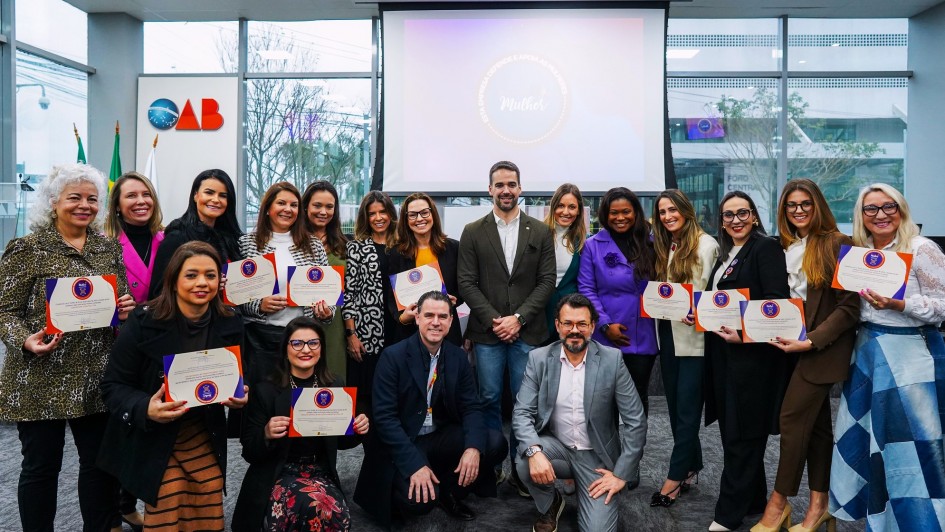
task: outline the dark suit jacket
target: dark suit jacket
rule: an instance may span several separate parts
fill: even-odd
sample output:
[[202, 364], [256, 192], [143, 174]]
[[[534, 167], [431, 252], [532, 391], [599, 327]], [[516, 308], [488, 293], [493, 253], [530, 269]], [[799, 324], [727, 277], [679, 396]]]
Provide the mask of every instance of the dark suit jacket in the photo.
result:
[[[392, 487], [395, 474], [408, 477], [429, 463], [424, 455], [414, 444], [426, 416], [427, 402], [426, 397], [429, 363], [429, 352], [421, 342], [419, 334], [415, 334], [405, 340], [384, 349], [379, 359], [374, 378], [372, 436], [365, 446], [365, 454], [354, 498], [357, 503], [381, 523], [389, 523]], [[463, 426], [466, 448], [475, 448], [482, 452], [486, 450], [486, 426], [471, 367], [468, 362], [465, 351], [449, 342], [443, 342], [440, 353], [441, 358], [438, 382], [442, 381], [442, 402], [435, 396], [433, 404], [444, 404], [444, 412], [434, 411], [434, 418]]]
[[[713, 332], [705, 332], [705, 367], [706, 391], [705, 418], [706, 426], [719, 419], [723, 438], [755, 438], [770, 434], [778, 434], [781, 403], [797, 357], [783, 352], [774, 346], [763, 343], [729, 344]], [[754, 233], [736, 256], [737, 261], [731, 272], [723, 276], [716, 287], [711, 287], [715, 272], [724, 265], [722, 256], [715, 264], [706, 290], [748, 288], [752, 300], [789, 298], [790, 292], [787, 277], [785, 255], [777, 239]]]
[[[104, 401], [111, 413], [101, 447], [97, 465], [117, 478], [125, 489], [149, 504], [155, 504], [162, 479], [181, 424], [180, 420], [164, 424], [155, 423], [147, 417], [148, 404], [151, 397], [164, 382], [163, 356], [181, 352], [177, 323], [173, 320], [158, 321], [152, 318], [148, 307], [137, 307], [122, 328], [114, 345], [101, 384]], [[202, 415], [222, 472], [225, 477], [226, 463], [226, 421], [223, 405], [211, 404], [194, 409]], [[243, 345], [243, 324], [239, 314], [229, 317], [213, 316], [206, 349]]]
[[[232, 531], [260, 532], [268, 508], [272, 489], [282, 470], [289, 452], [290, 440], [286, 437], [274, 440], [265, 440], [265, 426], [273, 416], [290, 416], [291, 389], [281, 389], [269, 381], [258, 383], [244, 414], [241, 438], [243, 458], [250, 464], [242, 483], [232, 521]], [[360, 444], [360, 437], [356, 436], [340, 437], [321, 437], [313, 438], [318, 444], [315, 457], [340, 491], [341, 487], [336, 468], [338, 449], [348, 449]], [[344, 387], [343, 379], [337, 378], [329, 387]]]
[[[801, 377], [813, 384], [826, 384], [845, 381], [848, 376], [851, 357], [856, 335], [856, 328], [860, 314], [860, 298], [856, 292], [845, 291], [831, 288], [829, 285], [823, 288], [808, 287], [807, 300], [805, 304], [805, 319], [808, 329], [808, 337], [813, 344], [814, 349], [800, 354], [796, 371]], [[851, 238], [837, 231], [832, 237], [835, 261], [841, 245], [854, 245]]]
[[[417, 332], [418, 328], [415, 324], [407, 325], [400, 323], [399, 318], [400, 313], [394, 298], [389, 276], [409, 270], [416, 267], [416, 261], [414, 257], [407, 257], [392, 247], [388, 249], [388, 270], [385, 275], [385, 299], [388, 313], [393, 317], [395, 328], [393, 343], [398, 342]], [[459, 242], [454, 239], [447, 239], [446, 247], [437, 260], [448, 293], [458, 298], [456, 307], [464, 302], [459, 293], [457, 274], [459, 247]], [[452, 323], [446, 339], [456, 345], [461, 346], [463, 342], [459, 318], [454, 306]]]
[[527, 344], [538, 345], [547, 339], [549, 334], [544, 314], [546, 305], [555, 287], [556, 276], [553, 237], [551, 231], [546, 225], [522, 212], [519, 224], [518, 241], [512, 271], [508, 271], [493, 211], [484, 217], [465, 226], [460, 242], [458, 280], [460, 294], [471, 310], [465, 337], [475, 342], [495, 344], [500, 341], [492, 331], [492, 319], [519, 313], [527, 322], [520, 332], [520, 338]]

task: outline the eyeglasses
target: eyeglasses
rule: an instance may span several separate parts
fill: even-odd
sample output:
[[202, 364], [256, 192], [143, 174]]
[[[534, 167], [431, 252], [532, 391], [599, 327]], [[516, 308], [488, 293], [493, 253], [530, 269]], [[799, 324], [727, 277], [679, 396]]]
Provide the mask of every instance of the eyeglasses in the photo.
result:
[[866, 205], [862, 207], [863, 214], [868, 217], [876, 217], [878, 213], [881, 209], [885, 215], [891, 216], [895, 214], [899, 211], [899, 205], [895, 202], [889, 202], [891, 203], [886, 203], [880, 206], [872, 205]]
[[423, 219], [427, 219], [431, 217], [432, 213], [432, 209], [429, 207], [419, 211], [407, 211], [407, 218], [412, 221], [418, 219], [418, 217]]
[[591, 326], [591, 324], [583, 321], [579, 322], [564, 321], [562, 322], [558, 321], [559, 325], [567, 331], [571, 331], [575, 326], [581, 332], [586, 332]]
[[298, 351], [302, 351], [303, 347], [307, 345], [311, 351], [318, 350], [321, 344], [321, 339], [314, 338], [307, 341], [295, 339], [289, 340], [289, 344], [294, 350]]
[[790, 213], [796, 212], [798, 207], [800, 207], [800, 210], [805, 213], [810, 211], [814, 205], [812, 201], [806, 200], [799, 202], [787, 202], [785, 205], [785, 210]]
[[750, 218], [752, 211], [751, 209], [740, 209], [734, 212], [730, 211], [725, 211], [721, 213], [721, 217], [723, 221], [727, 223], [731, 223], [736, 217], [741, 221], [746, 221]]

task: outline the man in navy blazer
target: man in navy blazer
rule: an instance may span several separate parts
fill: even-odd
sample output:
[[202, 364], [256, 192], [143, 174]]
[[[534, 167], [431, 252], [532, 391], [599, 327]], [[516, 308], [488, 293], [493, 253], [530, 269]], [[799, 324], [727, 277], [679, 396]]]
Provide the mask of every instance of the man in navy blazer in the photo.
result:
[[383, 524], [390, 523], [393, 510], [404, 516], [428, 513], [437, 501], [453, 518], [472, 520], [475, 514], [461, 500], [471, 492], [481, 496], [496, 496], [496, 488], [493, 468], [503, 460], [509, 446], [500, 431], [486, 428], [482, 407], [465, 351], [444, 340], [450, 328], [452, 316], [452, 304], [446, 295], [439, 292], [428, 292], [418, 300], [417, 333], [382, 351], [375, 372], [372, 429], [375, 439], [367, 444], [354, 500]]
[[554, 532], [565, 501], [553, 486], [557, 476], [574, 477], [578, 501], [578, 523], [581, 531], [616, 531], [618, 522], [617, 502], [612, 498], [637, 476], [645, 440], [647, 426], [642, 404], [619, 351], [590, 339], [599, 319], [593, 304], [584, 296], [576, 293], [565, 296], [559, 303], [555, 324], [561, 340], [530, 352], [523, 382], [513, 412], [512, 426], [519, 442], [517, 451], [523, 459], [518, 462], [518, 472], [541, 513], [533, 528], [533, 532]]

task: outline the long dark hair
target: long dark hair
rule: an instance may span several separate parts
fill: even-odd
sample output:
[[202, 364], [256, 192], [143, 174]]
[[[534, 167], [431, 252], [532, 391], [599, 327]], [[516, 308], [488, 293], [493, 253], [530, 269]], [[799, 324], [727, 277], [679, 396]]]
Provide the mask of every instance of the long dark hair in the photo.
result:
[[255, 233], [255, 240], [257, 251], [262, 251], [272, 238], [272, 225], [268, 212], [280, 192], [290, 192], [299, 203], [299, 210], [298, 215], [290, 231], [295, 247], [306, 255], [311, 255], [311, 235], [306, 229], [301, 219], [305, 214], [299, 190], [292, 184], [284, 181], [272, 184], [263, 196], [259, 211]]
[[335, 209], [334, 214], [326, 227], [326, 239], [325, 246], [328, 253], [334, 254], [342, 259], [346, 257], [346, 244], [347, 240], [342, 232], [339, 213], [340, 212], [339, 197], [336, 188], [329, 182], [325, 180], [320, 180], [312, 183], [307, 187], [302, 197], [302, 212], [304, 216], [304, 221], [306, 229], [309, 233], [314, 233], [314, 227], [308, 217], [308, 208], [315, 193], [321, 191], [326, 191], [333, 196]]
[[415, 192], [408, 196], [401, 205], [400, 214], [401, 222], [397, 228], [397, 235], [396, 250], [406, 257], [416, 258], [418, 247], [417, 240], [409, 226], [407, 210], [409, 203], [418, 200], [426, 201], [431, 211], [430, 249], [437, 258], [442, 254], [446, 247], [446, 236], [442, 228], [442, 224], [435, 204], [430, 196], [421, 192]]
[[571, 225], [565, 232], [564, 236], [567, 249], [572, 253], [579, 253], [583, 248], [586, 238], [585, 211], [583, 197], [579, 189], [576, 185], [569, 183], [564, 183], [558, 187], [551, 199], [549, 211], [544, 222], [551, 230], [553, 235], [557, 228], [557, 224], [555, 220], [555, 212], [562, 200], [564, 195], [569, 194], [574, 196], [578, 205], [578, 213]]
[[[219, 280], [222, 264], [219, 254], [213, 246], [201, 241], [190, 241], [179, 247], [172, 256], [165, 270], [161, 290], [156, 298], [148, 302], [152, 309], [154, 320], [167, 320], [177, 317], [180, 313], [177, 301], [176, 287], [179, 276], [187, 259], [197, 256], [206, 256], [211, 258], [216, 266]], [[209, 305], [212, 312], [217, 315], [231, 317], [234, 313], [224, 305], [219, 295], [219, 286], [218, 284], [217, 295], [210, 300]]]
[[599, 225], [608, 231], [612, 238], [614, 234], [609, 224], [608, 217], [611, 203], [619, 199], [625, 199], [630, 203], [635, 215], [634, 225], [630, 229], [630, 256], [627, 261], [634, 265], [634, 278], [639, 281], [655, 279], [655, 265], [656, 255], [650, 237], [650, 228], [648, 223], [639, 198], [630, 190], [624, 187], [616, 187], [607, 191], [601, 199], [598, 214]]
[[725, 260], [734, 245], [734, 241], [725, 230], [722, 218], [724, 204], [729, 200], [737, 197], [747, 201], [750, 209], [755, 218], [756, 223], [751, 226], [749, 237], [756, 233], [762, 235], [768, 235], [760, 218], [755, 204], [752, 198], [746, 193], [740, 190], [735, 190], [725, 194], [719, 204], [718, 224], [718, 236], [720, 247], [720, 251], [719, 260]]
[[389, 217], [390, 222], [386, 231], [386, 244], [389, 246], [396, 237], [397, 225], [398, 219], [396, 209], [387, 193], [375, 190], [369, 192], [362, 199], [356, 219], [354, 233], [355, 240], [363, 241], [372, 236], [373, 232], [369, 219], [369, 209], [375, 203], [380, 203]]
[[279, 347], [280, 360], [277, 364], [274, 372], [270, 377], [273, 383], [284, 389], [290, 388], [291, 368], [288, 359], [289, 340], [293, 334], [299, 330], [307, 329], [315, 332], [321, 343], [319, 359], [314, 368], [314, 373], [320, 386], [329, 386], [335, 382], [335, 375], [328, 369], [325, 336], [322, 326], [314, 319], [302, 316], [291, 320], [286, 326]]
[[188, 206], [186, 211], [180, 218], [181, 222], [192, 227], [201, 223], [194, 198], [203, 181], [211, 178], [224, 184], [227, 194], [227, 206], [223, 214], [215, 220], [213, 230], [220, 235], [228, 260], [234, 260], [240, 256], [238, 240], [243, 233], [236, 218], [236, 194], [234, 184], [226, 172], [220, 169], [209, 169], [198, 174], [193, 182], [188, 199]]

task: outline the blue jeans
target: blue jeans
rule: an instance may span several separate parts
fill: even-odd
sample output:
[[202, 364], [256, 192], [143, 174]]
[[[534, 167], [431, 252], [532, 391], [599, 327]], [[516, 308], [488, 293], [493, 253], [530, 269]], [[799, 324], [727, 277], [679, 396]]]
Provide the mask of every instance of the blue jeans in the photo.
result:
[[[484, 406], [486, 425], [490, 428], [502, 431], [502, 419], [501, 408], [505, 369], [508, 368], [513, 399], [517, 397], [523, 378], [528, 358], [528, 354], [534, 347], [518, 339], [514, 343], [476, 344], [475, 348], [480, 397]], [[516, 453], [517, 441], [510, 428], [509, 445], [510, 456], [514, 457]]]

